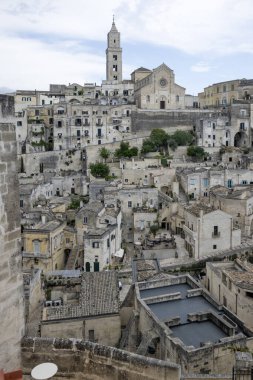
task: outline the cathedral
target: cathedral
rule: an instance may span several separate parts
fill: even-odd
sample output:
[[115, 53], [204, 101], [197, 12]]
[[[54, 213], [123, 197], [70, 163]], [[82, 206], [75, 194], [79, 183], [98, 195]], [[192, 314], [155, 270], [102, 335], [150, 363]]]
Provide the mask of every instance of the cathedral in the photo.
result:
[[120, 33], [117, 29], [114, 19], [113, 20], [112, 26], [107, 36], [106, 63], [106, 80], [102, 82], [102, 93], [107, 96], [125, 96], [134, 95], [135, 102], [138, 108], [150, 110], [160, 110], [183, 109], [185, 108], [185, 88], [175, 83], [175, 73], [164, 63], [152, 70], [141, 67], [135, 70], [131, 75], [131, 80], [122, 80], [122, 49], [120, 45]]

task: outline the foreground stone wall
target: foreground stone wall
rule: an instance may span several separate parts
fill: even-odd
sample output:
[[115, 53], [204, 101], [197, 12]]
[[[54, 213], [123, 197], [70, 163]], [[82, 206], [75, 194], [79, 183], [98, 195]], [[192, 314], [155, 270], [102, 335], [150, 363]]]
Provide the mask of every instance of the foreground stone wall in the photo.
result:
[[54, 362], [58, 367], [58, 372], [53, 379], [61, 379], [63, 378], [77, 380], [137, 380], [147, 380], [151, 379], [168, 380], [180, 380], [180, 367], [172, 363], [145, 357], [114, 348], [80, 340], [74, 341], [74, 340], [31, 338], [25, 338], [22, 343], [22, 364], [24, 376], [24, 380], [30, 379], [31, 369], [38, 364], [44, 362]]
[[15, 129], [12, 124], [8, 124], [0, 123], [0, 314], [1, 318], [0, 329], [0, 367], [7, 371], [20, 367], [20, 341], [24, 331], [24, 324], [23, 283], [21, 271], [20, 236], [20, 220], [19, 201], [16, 158], [16, 141]]

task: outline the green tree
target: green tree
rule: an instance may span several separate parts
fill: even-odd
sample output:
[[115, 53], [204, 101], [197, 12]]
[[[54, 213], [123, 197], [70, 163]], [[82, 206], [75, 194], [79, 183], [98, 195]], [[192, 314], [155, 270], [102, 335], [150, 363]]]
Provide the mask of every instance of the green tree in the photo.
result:
[[175, 140], [178, 146], [185, 146], [191, 144], [194, 138], [194, 137], [191, 133], [187, 131], [178, 130], [171, 136], [173, 140]]
[[110, 151], [104, 147], [103, 146], [100, 150], [100, 155], [106, 162], [106, 159], [108, 159], [110, 155]]
[[153, 142], [149, 139], [145, 139], [143, 142], [141, 152], [145, 154], [146, 153], [153, 152], [157, 151], [157, 149]]
[[187, 155], [191, 157], [194, 157], [198, 159], [203, 159], [207, 154], [202, 147], [196, 146], [189, 146], [187, 149]]
[[154, 236], [155, 238], [157, 231], [158, 233], [159, 227], [158, 223], [154, 224], [150, 226], [150, 231]]
[[105, 178], [109, 176], [109, 174], [110, 170], [108, 165], [104, 163], [93, 163], [89, 165], [91, 166], [90, 167], [91, 173], [94, 177], [99, 178], [97, 177], [104, 178]]
[[175, 142], [174, 138], [169, 138], [168, 143], [168, 145], [173, 151], [176, 150], [176, 149], [178, 145], [176, 141]]
[[129, 142], [123, 142], [123, 140], [120, 144], [120, 148], [115, 151], [115, 154], [114, 152], [115, 157], [120, 158], [126, 157], [130, 158], [134, 156], [138, 155], [138, 149], [139, 148], [135, 147], [130, 148], [129, 146]]
[[161, 147], [162, 147], [166, 148], [167, 146], [168, 139], [168, 135], [163, 129], [157, 128], [155, 129], [153, 129], [150, 135], [150, 139], [153, 143], [158, 149]]

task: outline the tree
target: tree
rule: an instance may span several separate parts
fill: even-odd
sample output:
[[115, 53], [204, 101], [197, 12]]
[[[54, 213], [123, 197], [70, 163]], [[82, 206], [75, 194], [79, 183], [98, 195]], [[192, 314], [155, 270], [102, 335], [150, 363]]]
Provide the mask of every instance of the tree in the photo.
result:
[[123, 140], [120, 144], [120, 148], [116, 150], [114, 154], [116, 156], [114, 157], [121, 158], [126, 157], [130, 158], [138, 155], [138, 148], [136, 147], [129, 148], [129, 143], [127, 142], [123, 142]]
[[191, 133], [187, 131], [178, 130], [171, 136], [173, 140], [175, 140], [178, 146], [185, 146], [191, 144], [194, 138], [192, 134]]
[[189, 146], [187, 149], [187, 155], [191, 157], [194, 157], [198, 159], [203, 159], [207, 154], [202, 147], [196, 146]]
[[168, 141], [168, 145], [173, 151], [176, 150], [176, 149], [178, 145], [176, 141], [175, 142], [174, 138], [170, 138]]
[[100, 150], [100, 155], [106, 162], [107, 157], [108, 159], [110, 155], [110, 151], [108, 150], [104, 147], [103, 146]]
[[153, 129], [150, 135], [150, 139], [153, 143], [158, 149], [161, 147], [162, 147], [166, 148], [167, 146], [168, 138], [168, 134], [163, 130], [159, 128], [155, 129]]
[[157, 150], [157, 149], [153, 142], [149, 139], [145, 139], [143, 142], [141, 152], [145, 154], [145, 153], [154, 152]]
[[154, 224], [150, 226], [150, 231], [154, 236], [155, 238], [157, 231], [158, 233], [159, 227], [158, 223]]
[[91, 166], [90, 167], [91, 173], [94, 177], [98, 178], [99, 177], [104, 178], [108, 177], [110, 170], [108, 165], [104, 163], [93, 163], [89, 165]]

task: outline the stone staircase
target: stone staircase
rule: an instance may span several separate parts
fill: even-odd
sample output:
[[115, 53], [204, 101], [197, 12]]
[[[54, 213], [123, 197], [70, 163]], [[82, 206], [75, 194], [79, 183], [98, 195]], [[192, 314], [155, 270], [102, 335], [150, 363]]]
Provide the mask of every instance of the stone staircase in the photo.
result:
[[67, 262], [65, 269], [68, 270], [73, 270], [75, 269], [75, 265], [77, 261], [81, 248], [82, 250], [81, 246], [77, 246], [73, 248]]
[[158, 336], [153, 330], [149, 330], [143, 334], [141, 342], [136, 352], [136, 354], [142, 355], [144, 356], [147, 354], [149, 345], [150, 346], [153, 346], [153, 340], [158, 338]]
[[122, 349], [126, 349], [126, 347], [129, 351], [129, 344], [131, 345], [132, 342], [129, 342], [135, 340], [134, 337], [136, 337], [137, 326], [136, 325], [137, 322], [139, 317], [139, 313], [137, 311], [133, 310], [132, 314], [125, 328], [122, 333], [122, 336], [120, 342], [119, 348]]

